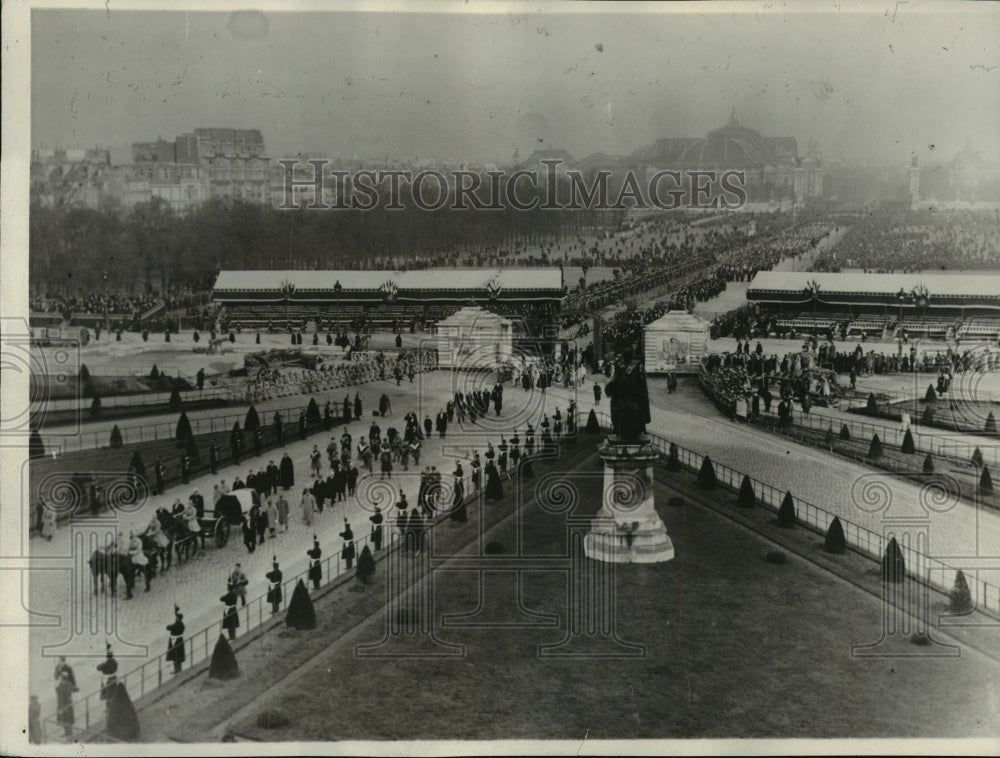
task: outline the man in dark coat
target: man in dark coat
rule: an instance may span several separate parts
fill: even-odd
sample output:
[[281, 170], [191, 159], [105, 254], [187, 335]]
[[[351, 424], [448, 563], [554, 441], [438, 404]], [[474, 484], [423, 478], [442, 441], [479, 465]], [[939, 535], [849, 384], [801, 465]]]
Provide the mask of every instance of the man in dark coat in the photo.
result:
[[425, 433], [425, 437], [430, 437], [433, 430], [433, 424], [429, 415], [426, 415], [423, 424]]
[[436, 429], [442, 439], [445, 437], [448, 423], [448, 414], [444, 409], [438, 412], [436, 419]]
[[342, 409], [342, 419], [346, 422], [351, 420], [351, 405], [350, 401], [349, 396], [345, 395], [343, 402]]
[[307, 555], [309, 559], [308, 578], [312, 582], [314, 590], [318, 590], [322, 579], [322, 565], [321, 560], [322, 552], [316, 535], [314, 533], [314, 539], [313, 548], [307, 551]]
[[359, 393], [356, 392], [354, 400], [354, 417], [359, 420], [362, 416], [362, 403], [360, 398]]
[[180, 673], [183, 663], [186, 659], [185, 646], [183, 636], [185, 630], [185, 626], [183, 622], [183, 616], [180, 612], [179, 607], [175, 605], [175, 618], [174, 622], [166, 627], [170, 635], [168, 641], [168, 645], [166, 659], [174, 664], [174, 673]]

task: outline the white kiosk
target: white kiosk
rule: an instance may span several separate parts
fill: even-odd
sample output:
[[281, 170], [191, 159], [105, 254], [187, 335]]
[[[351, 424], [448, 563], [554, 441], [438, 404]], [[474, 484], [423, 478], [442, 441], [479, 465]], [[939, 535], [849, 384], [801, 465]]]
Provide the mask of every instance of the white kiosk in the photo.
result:
[[513, 338], [512, 321], [478, 306], [468, 306], [436, 324], [436, 333], [438, 346], [439, 368], [494, 368], [498, 365], [510, 361], [513, 353]]
[[705, 353], [709, 335], [709, 323], [685, 311], [679, 310], [671, 310], [658, 319], [648, 324], [644, 329], [645, 367], [648, 374], [676, 372], [685, 373], [696, 373], [702, 357]]

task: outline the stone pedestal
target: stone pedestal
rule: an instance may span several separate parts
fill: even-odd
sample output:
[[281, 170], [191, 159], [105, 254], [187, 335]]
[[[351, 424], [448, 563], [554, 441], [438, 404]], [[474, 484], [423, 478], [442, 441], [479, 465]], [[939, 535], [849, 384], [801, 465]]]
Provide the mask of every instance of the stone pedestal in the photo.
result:
[[584, 546], [587, 557], [594, 560], [619, 563], [650, 563], [665, 562], [674, 559], [674, 549], [665, 527], [654, 506], [653, 481], [653, 466], [660, 454], [645, 438], [627, 443], [614, 435], [598, 446], [598, 453], [604, 463], [603, 500], [601, 508], [592, 521], [590, 532], [586, 535]]

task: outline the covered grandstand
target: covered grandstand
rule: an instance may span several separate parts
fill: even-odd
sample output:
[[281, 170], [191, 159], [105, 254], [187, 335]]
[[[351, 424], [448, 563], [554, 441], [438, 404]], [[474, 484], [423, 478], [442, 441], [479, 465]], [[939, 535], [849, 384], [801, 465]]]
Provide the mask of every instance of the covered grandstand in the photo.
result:
[[817, 273], [761, 271], [748, 286], [747, 299], [775, 317], [776, 330], [824, 334], [828, 332], [847, 337], [867, 336], [884, 338], [919, 337], [954, 340], [997, 340], [1000, 335], [1000, 274], [967, 276], [956, 274]]
[[224, 328], [240, 327], [247, 329], [364, 327], [369, 326], [424, 327], [446, 318], [465, 306], [477, 305], [510, 317], [532, 331], [547, 324], [558, 310], [565, 295], [561, 268], [532, 267], [495, 270], [447, 268], [398, 272], [382, 271], [325, 270], [321, 271], [290, 270], [220, 271], [213, 290], [213, 300], [217, 306], [216, 321]]

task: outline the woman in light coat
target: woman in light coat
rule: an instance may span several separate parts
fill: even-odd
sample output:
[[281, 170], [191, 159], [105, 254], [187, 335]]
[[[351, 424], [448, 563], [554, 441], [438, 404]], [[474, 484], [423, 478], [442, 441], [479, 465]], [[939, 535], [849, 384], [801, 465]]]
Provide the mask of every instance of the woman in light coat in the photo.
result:
[[314, 497], [309, 489], [304, 489], [301, 504], [304, 524], [308, 525], [312, 525], [312, 520], [316, 505]]

